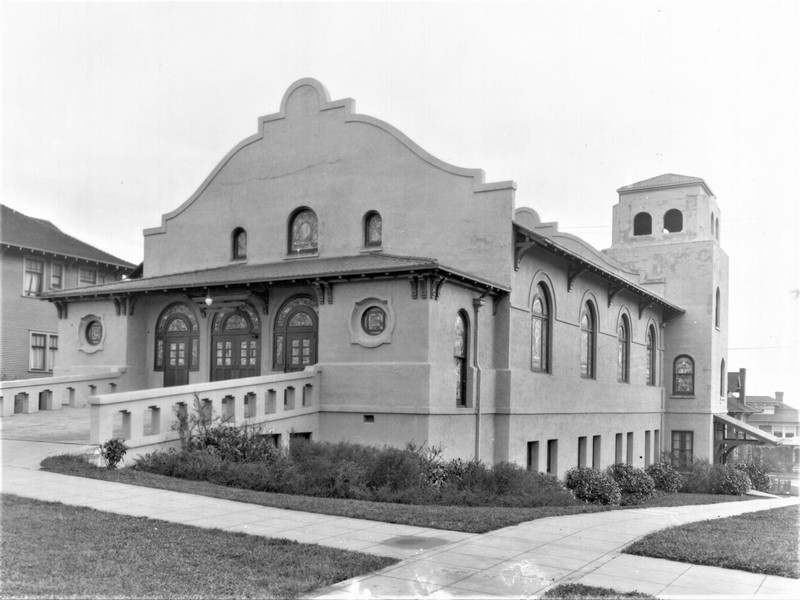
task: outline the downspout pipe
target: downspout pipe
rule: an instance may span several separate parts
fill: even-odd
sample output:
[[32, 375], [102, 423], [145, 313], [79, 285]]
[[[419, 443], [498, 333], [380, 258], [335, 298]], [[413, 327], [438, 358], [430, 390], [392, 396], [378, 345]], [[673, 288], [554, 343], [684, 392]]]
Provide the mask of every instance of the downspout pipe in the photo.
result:
[[474, 399], [475, 415], [475, 451], [474, 453], [476, 462], [481, 460], [481, 431], [482, 423], [481, 400], [481, 368], [479, 360], [479, 312], [481, 307], [484, 306], [486, 293], [477, 298], [473, 299], [474, 316], [473, 337], [473, 365], [475, 372]]

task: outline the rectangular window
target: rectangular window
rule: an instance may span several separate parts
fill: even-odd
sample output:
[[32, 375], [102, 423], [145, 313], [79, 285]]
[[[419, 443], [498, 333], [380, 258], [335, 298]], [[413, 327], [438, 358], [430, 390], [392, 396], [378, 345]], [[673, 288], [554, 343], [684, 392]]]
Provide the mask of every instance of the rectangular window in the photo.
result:
[[557, 463], [558, 453], [558, 440], [552, 439], [547, 441], [547, 473], [557, 475], [557, 471], [558, 467]]
[[693, 461], [693, 431], [672, 431], [672, 456], [673, 466], [680, 469], [690, 468]]
[[43, 332], [30, 332], [29, 371], [52, 371], [55, 365], [58, 346], [58, 336], [54, 334], [50, 334]]
[[63, 289], [63, 265], [59, 263], [51, 263], [50, 284], [50, 289]]
[[661, 452], [660, 431], [655, 429], [654, 434], [654, 439], [653, 448], [654, 458], [655, 462], [662, 462]]
[[626, 460], [626, 465], [632, 466], [633, 464], [634, 435], [633, 432], [628, 432], [627, 435]]
[[650, 466], [651, 462], [651, 446], [650, 448], [651, 440], [651, 434], [650, 430], [646, 430], [645, 433], [645, 468]]
[[615, 437], [615, 463], [622, 463], [623, 447], [623, 442], [622, 433], [617, 433]]
[[24, 262], [23, 296], [38, 296], [42, 291], [44, 271], [44, 261], [26, 258]]
[[582, 436], [578, 438], [578, 467], [583, 468], [587, 466], [587, 436]]
[[97, 273], [95, 270], [80, 268], [79, 271], [79, 281], [80, 285], [95, 285], [97, 282]]
[[601, 435], [597, 435], [593, 437], [593, 442], [592, 467], [596, 469], [601, 469]]
[[527, 470], [534, 472], [539, 472], [539, 441], [527, 442]]

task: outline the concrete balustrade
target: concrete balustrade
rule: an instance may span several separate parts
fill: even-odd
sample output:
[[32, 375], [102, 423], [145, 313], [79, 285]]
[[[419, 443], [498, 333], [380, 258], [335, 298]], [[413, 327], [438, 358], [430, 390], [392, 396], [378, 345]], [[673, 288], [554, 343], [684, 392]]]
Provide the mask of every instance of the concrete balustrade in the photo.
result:
[[[284, 373], [240, 379], [90, 396], [90, 441], [94, 444], [104, 443], [115, 436], [115, 424], [119, 424], [119, 416], [121, 412], [121, 436], [129, 448], [133, 448], [179, 440], [179, 435], [175, 426], [178, 412], [201, 410], [236, 424], [249, 423], [266, 423], [292, 416], [318, 411], [317, 397], [320, 378], [317, 368], [312, 366], [301, 372]], [[283, 402], [275, 402], [279, 397]]]
[[33, 413], [42, 410], [60, 410], [64, 404], [73, 407], [81, 407], [87, 405], [89, 397], [97, 394], [99, 389], [112, 395], [117, 388], [119, 378], [127, 371], [124, 367], [105, 372], [88, 374], [17, 380], [0, 381], [0, 414], [5, 418], [17, 413]]

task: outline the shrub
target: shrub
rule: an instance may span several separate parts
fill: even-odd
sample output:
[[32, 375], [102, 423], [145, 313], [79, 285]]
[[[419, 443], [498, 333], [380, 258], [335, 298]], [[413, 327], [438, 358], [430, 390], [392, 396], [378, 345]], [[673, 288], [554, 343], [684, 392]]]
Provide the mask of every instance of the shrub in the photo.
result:
[[367, 469], [365, 483], [368, 488], [375, 490], [386, 488], [391, 491], [419, 487], [422, 480], [422, 470], [415, 454], [407, 449], [400, 449], [386, 446]]
[[712, 467], [708, 461], [704, 459], [695, 459], [692, 463], [691, 470], [683, 474], [683, 484], [680, 491], [687, 493], [711, 493], [711, 475]]
[[619, 485], [608, 474], [593, 468], [572, 468], [567, 472], [566, 487], [572, 491], [576, 498], [585, 502], [607, 505], [618, 505], [621, 501], [621, 494]]
[[652, 464], [645, 469], [646, 473], [652, 477], [655, 485], [655, 489], [667, 493], [675, 493], [680, 490], [683, 483], [683, 478], [680, 473], [669, 464], [664, 462]]
[[738, 469], [730, 465], [713, 465], [710, 479], [711, 493], [715, 494], [736, 495], [744, 495], [752, 486], [749, 476], [744, 470]]
[[100, 446], [101, 453], [109, 469], [115, 469], [127, 452], [128, 449], [121, 438], [112, 438]]
[[772, 483], [771, 477], [766, 472], [763, 466], [752, 462], [746, 463], [738, 463], [731, 465], [736, 469], [746, 472], [750, 479], [753, 488], [759, 491], [767, 492], [771, 489]]
[[633, 505], [640, 504], [653, 497], [655, 488], [654, 479], [643, 470], [621, 463], [617, 463], [609, 467], [607, 471], [609, 476], [617, 483], [620, 489], [622, 505]]

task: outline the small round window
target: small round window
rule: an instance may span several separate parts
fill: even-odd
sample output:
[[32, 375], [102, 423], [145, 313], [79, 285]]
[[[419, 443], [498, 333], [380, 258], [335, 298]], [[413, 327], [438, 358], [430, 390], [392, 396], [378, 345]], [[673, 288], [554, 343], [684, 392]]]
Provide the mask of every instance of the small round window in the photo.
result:
[[99, 344], [102, 340], [103, 328], [101, 322], [97, 320], [93, 320], [87, 325], [86, 330], [86, 340], [90, 345], [95, 346]]
[[362, 318], [362, 328], [368, 335], [375, 336], [379, 335], [384, 332], [386, 325], [386, 312], [381, 308], [377, 306], [373, 306], [364, 311]]

